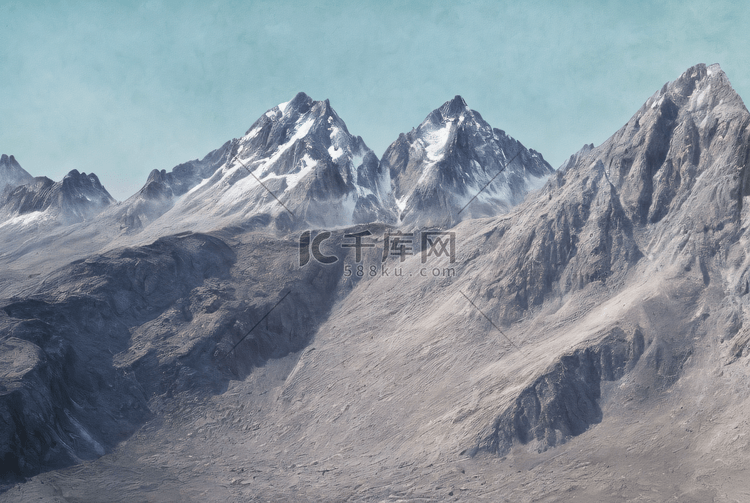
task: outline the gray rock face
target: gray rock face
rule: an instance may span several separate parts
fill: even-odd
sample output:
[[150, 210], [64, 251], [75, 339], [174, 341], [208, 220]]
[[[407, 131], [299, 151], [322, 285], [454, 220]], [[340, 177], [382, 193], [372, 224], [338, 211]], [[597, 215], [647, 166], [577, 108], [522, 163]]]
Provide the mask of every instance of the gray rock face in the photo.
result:
[[[85, 203], [62, 219], [54, 210], [40, 211], [35, 209], [51, 206], [55, 191], [49, 181], [42, 178], [14, 194], [11, 201], [6, 201], [6, 222], [0, 223], [7, 238], [0, 245], [0, 264], [23, 263], [32, 269], [49, 271], [73, 260], [116, 247], [147, 244], [162, 236], [187, 231], [209, 231], [217, 228], [239, 226], [248, 229], [267, 229], [271, 232], [286, 232], [292, 229], [331, 227], [368, 222], [381, 222], [398, 225], [395, 184], [390, 177], [390, 168], [383, 167], [361, 138], [350, 134], [345, 124], [327, 102], [316, 102], [301, 92], [293, 100], [267, 111], [241, 138], [232, 140], [203, 158], [179, 165], [170, 172], [153, 171], [142, 189], [126, 201], [108, 206], [98, 213], [102, 205]], [[460, 178], [481, 179], [481, 175], [475, 175], [476, 163], [463, 163], [463, 154], [450, 157], [458, 163], [447, 168]], [[494, 203], [474, 201], [462, 215], [470, 216], [482, 206], [490, 215], [503, 210]], [[0, 278], [0, 292], [17, 290], [12, 277]], [[51, 259], [36, 251], [53, 244], [59, 253]], [[520, 183], [509, 190], [521, 199]], [[34, 210], [19, 216], [18, 209]]]
[[[747, 110], [718, 67], [696, 66], [650, 98], [628, 123], [604, 143], [553, 176], [535, 205], [538, 209], [529, 216], [526, 232], [512, 228], [512, 221], [500, 226], [496, 232], [512, 231], [513, 238], [509, 239], [497, 266], [500, 276], [493, 282], [492, 293], [514, 299], [504, 307], [517, 305], [516, 314], [508, 314], [512, 320], [526, 309], [541, 303], [546, 295], [564, 295], [594, 281], [617, 282], [644, 254], [646, 246], [640, 233], [673, 233], [676, 229], [712, 229], [721, 234], [729, 232], [725, 227], [737, 218], [742, 207], [743, 182], [738, 178], [744, 172]], [[658, 244], [666, 247], [666, 238]], [[665, 219], [661, 226], [651, 227]]]
[[61, 223], [68, 224], [93, 218], [114, 202], [95, 174], [80, 173], [76, 170], [72, 170], [59, 182], [55, 182], [45, 177], [38, 177], [23, 185], [8, 189], [2, 194], [0, 202], [0, 214], [6, 219], [37, 213], [36, 217], [42, 217], [41, 213], [46, 213], [45, 218]]
[[[138, 378], [148, 364], [123, 365], [121, 353], [129, 347], [132, 327], [154, 318], [179, 302], [186, 302], [190, 292], [210, 279], [225, 275], [233, 260], [233, 253], [222, 241], [206, 236], [197, 235], [179, 238], [165, 238], [143, 249], [122, 250], [71, 264], [45, 280], [34, 293], [25, 298], [5, 304], [0, 321], [0, 338], [4, 365], [0, 390], [0, 420], [4, 424], [0, 435], [1, 473], [5, 481], [31, 476], [43, 469], [57, 468], [81, 460], [99, 457], [126, 438], [151, 415], [147, 403], [149, 390], [160, 387], [159, 379], [140, 382]], [[162, 365], [162, 379], [167, 366], [179, 374], [179, 368]]]
[[[314, 328], [335, 299], [336, 284], [344, 269], [336, 267], [333, 275], [320, 275], [321, 265], [283, 273], [277, 264], [286, 258], [276, 241], [261, 237], [253, 239], [252, 255], [244, 258], [244, 266], [252, 265], [252, 270], [280, 270], [275, 279], [230, 274], [238, 256], [220, 237], [190, 233], [160, 239], [148, 246], [120, 249], [75, 262], [44, 278], [39, 287], [21, 299], [6, 299], [0, 312], [0, 370], [0, 483], [11, 483], [33, 475], [104, 455], [149, 419], [175, 396], [199, 392], [222, 393], [230, 379], [245, 378], [252, 369], [306, 347]], [[281, 293], [270, 288], [287, 284], [290, 295], [265, 324], [254, 326], [281, 298]], [[231, 233], [221, 233], [223, 238], [232, 242]]]
[[644, 338], [637, 327], [629, 338], [621, 328], [617, 327], [606, 338], [594, 346], [578, 349], [571, 354], [563, 355], [547, 372], [540, 376], [520, 393], [512, 406], [505, 410], [495, 421], [492, 434], [484, 440], [480, 447], [501, 455], [507, 454], [514, 443], [533, 444], [542, 451], [560, 444], [574, 436], [582, 434], [593, 424], [602, 422], [602, 411], [599, 404], [602, 394], [601, 385], [602, 381], [617, 381], [634, 368], [644, 350]]
[[7, 188], [13, 188], [30, 182], [34, 179], [29, 173], [24, 170], [16, 160], [13, 155], [9, 156], [3, 153], [0, 157], [0, 195]]
[[590, 154], [594, 147], [593, 143], [591, 144], [585, 144], [578, 152], [574, 154], [559, 167], [557, 171], [560, 172], [564, 172], [571, 166], [575, 165]]
[[[537, 199], [519, 207], [520, 215], [497, 225], [491, 234], [502, 237], [503, 245], [498, 245], [491, 274], [477, 293], [489, 304], [485, 306], [507, 324], [555, 299], [564, 299], [600, 284], [611, 292], [603, 298], [624, 294], [636, 278], [666, 288], [684, 288], [683, 304], [695, 307], [690, 298], [704, 296], [702, 302], [713, 305], [711, 283], [738, 266], [728, 264], [727, 255], [743, 255], [744, 204], [750, 144], [750, 115], [718, 66], [697, 65], [650, 98], [622, 129], [597, 148], [585, 148], [552, 177]], [[604, 374], [600, 355], [606, 341], [561, 358], [548, 372], [559, 373], [561, 366], [569, 368], [565, 378], [540, 377], [520, 394], [514, 405], [507, 407], [482, 445], [502, 454], [513, 445], [532, 441], [542, 451], [586, 430], [587, 425], [601, 421], [600, 411], [594, 406]], [[695, 351], [692, 340], [684, 339], [684, 333], [698, 328], [677, 315], [662, 334], [648, 333], [651, 352], [639, 374], [646, 377], [656, 366], [662, 379], [668, 381], [681, 374], [686, 358]], [[733, 274], [728, 288], [745, 292], [744, 277]], [[637, 362], [637, 351], [623, 347], [631, 356], [621, 361]], [[734, 314], [729, 324], [735, 332], [739, 323]]]
[[479, 113], [470, 109], [460, 95], [429, 114], [419, 126], [407, 134], [402, 134], [384, 153], [381, 163], [390, 173], [398, 206], [400, 222], [430, 226], [451, 226], [466, 218], [494, 216], [504, 212], [521, 202], [528, 191], [541, 187], [553, 170], [538, 152], [528, 149], [501, 130], [493, 128], [483, 120]]
[[[231, 141], [202, 160], [185, 165], [181, 174], [152, 173], [146, 186], [124, 206], [122, 221], [127, 227], [136, 229], [160, 216], [175, 205], [164, 221], [189, 223], [194, 226], [206, 221], [213, 225], [273, 225], [283, 230], [348, 225], [370, 222], [440, 225], [454, 224], [464, 218], [496, 215], [519, 203], [528, 191], [541, 185], [552, 170], [539, 153], [525, 148], [502, 131], [492, 128], [459, 97], [435, 110], [418, 129], [400, 137], [387, 151], [381, 163], [360, 137], [351, 135], [344, 122], [326, 101], [314, 101], [302, 92], [293, 99], [270, 110], [254, 123], [242, 138]], [[496, 175], [496, 179], [460, 214], [456, 213]], [[399, 214], [407, 215], [407, 204], [419, 218], [398, 218]], [[513, 162], [503, 171], [506, 161]]]

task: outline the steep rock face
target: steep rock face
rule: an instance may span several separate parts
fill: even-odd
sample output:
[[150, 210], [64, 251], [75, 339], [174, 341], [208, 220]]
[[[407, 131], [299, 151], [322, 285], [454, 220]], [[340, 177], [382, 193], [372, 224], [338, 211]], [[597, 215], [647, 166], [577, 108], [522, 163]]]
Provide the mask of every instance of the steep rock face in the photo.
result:
[[194, 218], [223, 220], [274, 222], [283, 229], [306, 226], [333, 226], [376, 221], [391, 221], [393, 217], [388, 171], [381, 168], [377, 158], [360, 137], [352, 136], [343, 121], [327, 101], [316, 101], [300, 92], [294, 99], [271, 109], [255, 122], [243, 137], [231, 143], [229, 159], [213, 175], [183, 197], [170, 213], [168, 218]]
[[602, 381], [617, 381], [634, 368], [644, 351], [644, 338], [639, 328], [635, 328], [630, 336], [616, 326], [605, 338], [594, 346], [576, 349], [572, 354], [564, 355], [545, 373], [536, 379], [518, 395], [513, 404], [496, 419], [492, 434], [484, 440], [480, 447], [502, 455], [506, 454], [515, 443], [526, 444], [533, 442], [539, 451], [559, 445], [571, 437], [583, 433], [593, 424], [599, 423], [602, 419], [602, 411], [599, 404], [602, 393]]
[[616, 285], [630, 268], [647, 253], [665, 252], [667, 247], [691, 245], [682, 254], [701, 249], [696, 255], [706, 261], [708, 248], [719, 246], [724, 237], [737, 236], [748, 154], [748, 112], [718, 66], [697, 65], [654, 95], [627, 124], [604, 143], [576, 159], [575, 163], [553, 175], [540, 196], [523, 208], [523, 215], [501, 223], [491, 232], [500, 234], [505, 244], [496, 263], [498, 273], [484, 295], [515, 299], [504, 307], [508, 320], [520, 317], [523, 311], [541, 303], [546, 295], [564, 295], [597, 280]]
[[186, 221], [195, 224], [212, 222], [216, 225], [267, 225], [273, 221], [278, 228], [327, 227], [373, 222], [437, 225], [452, 225], [465, 218], [496, 215], [519, 203], [528, 191], [540, 187], [552, 170], [539, 153], [525, 148], [502, 131], [492, 128], [458, 96], [432, 112], [419, 128], [399, 138], [386, 152], [381, 163], [360, 137], [351, 135], [346, 125], [327, 101], [316, 101], [300, 92], [295, 98], [268, 111], [256, 121], [242, 138], [232, 140], [200, 161], [193, 161], [175, 169], [172, 173], [153, 172], [143, 189], [124, 204], [120, 221], [127, 228], [138, 229], [169, 211], [168, 222]]
[[59, 271], [30, 296], [4, 304], [0, 323], [0, 343], [4, 345], [3, 358], [10, 368], [5, 367], [0, 386], [0, 420], [4, 425], [0, 439], [0, 460], [4, 460], [2, 476], [5, 480], [30, 476], [41, 471], [100, 456], [127, 437], [151, 414], [148, 408], [148, 390], [155, 383], [139, 382], [131, 368], [118, 368], [116, 355], [129, 347], [131, 329], [165, 310], [209, 278], [225, 275], [233, 259], [231, 250], [218, 239], [198, 235], [161, 240], [144, 249], [122, 250], [75, 263]]
[[565, 172], [569, 168], [588, 156], [594, 148], [593, 142], [592, 144], [585, 144], [579, 151], [572, 155], [558, 168], [557, 172]]
[[24, 170], [16, 160], [13, 155], [9, 156], [3, 153], [0, 157], [0, 194], [7, 188], [13, 188], [30, 182], [34, 179], [29, 173]]
[[232, 237], [185, 233], [160, 239], [147, 246], [119, 249], [75, 262], [45, 277], [38, 287], [20, 298], [5, 300], [0, 311], [0, 426], [0, 485], [105, 454], [130, 435], [160, 407], [179, 394], [221, 393], [230, 379], [244, 378], [254, 368], [303, 348], [335, 299], [343, 267], [328, 268], [324, 275], [320, 263], [301, 269], [288, 267], [288, 252], [297, 253], [295, 241], [282, 242], [261, 236], [249, 236], [250, 243], [241, 250], [243, 265], [253, 273], [233, 269], [238, 255], [227, 243]]
[[2, 194], [0, 202], [0, 214], [9, 219], [29, 220], [43, 218], [50, 218], [60, 223], [68, 224], [91, 219], [115, 202], [95, 174], [80, 173], [76, 170], [72, 170], [60, 182], [55, 182], [45, 177], [38, 177], [23, 185], [7, 190]]
[[[156, 405], [172, 400], [177, 404], [163, 425], [122, 446], [120, 461], [103, 459], [51, 480], [69, 489], [119, 486], [143, 499], [144, 479], [160, 492], [165, 472], [199, 500], [329, 498], [332, 492], [364, 500], [407, 499], [444, 500], [459, 487], [466, 500], [506, 491], [511, 500], [584, 493], [580, 500], [633, 499], [641, 496], [605, 484], [597, 494], [572, 484], [582, 478], [620, 481], [620, 473], [640, 489], [649, 470], [660, 501], [675, 498], [661, 471], [678, 455], [688, 483], [722, 480], [716, 474], [747, 458], [747, 442], [740, 440], [750, 405], [748, 386], [750, 259], [747, 251], [749, 114], [717, 66], [697, 65], [652, 97], [627, 125], [599, 147], [582, 149], [539, 191], [504, 216], [464, 221], [454, 228], [459, 252], [456, 262], [430, 262], [426, 272], [453, 270], [455, 274], [423, 278], [419, 254], [382, 260], [384, 226], [373, 226], [361, 261], [346, 263], [355, 274], [343, 275], [345, 233], [366, 228], [340, 229], [324, 245], [327, 255], [339, 250], [336, 264], [300, 263], [299, 233], [281, 240], [262, 232], [245, 232], [231, 246], [235, 256], [213, 240], [195, 236], [189, 243], [132, 250], [78, 264], [44, 279], [42, 300], [30, 294], [8, 303], [1, 320], [10, 382], [27, 373], [29, 390], [41, 385], [29, 371], [45, 355], [29, 344], [65, 316], [70, 295], [84, 297], [74, 312], [107, 313], [107, 305], [97, 304], [102, 283], [119, 316], [137, 316], [112, 356], [102, 342], [97, 351], [112, 358], [112, 367], [130, 376]], [[111, 323], [90, 326], [76, 318], [69, 332], [99, 342]], [[544, 492], [527, 493], [528, 486], [550, 471], [519, 471], [520, 460], [555, 472]], [[236, 379], [230, 392], [212, 396], [201, 409], [185, 407], [187, 400], [223, 391], [227, 379]], [[252, 371], [296, 350], [278, 374]], [[7, 406], [6, 423], [33, 398], [24, 396]], [[483, 451], [508, 456], [507, 461], [466, 456]], [[252, 478], [242, 479], [240, 464], [259, 466]], [[536, 456], [565, 442], [578, 443], [558, 453]], [[715, 495], [697, 492], [678, 499], [704, 501]], [[29, 323], [29, 332], [7, 332], [18, 323]], [[182, 274], [191, 262], [199, 265], [197, 274]], [[368, 274], [373, 263], [391, 271]], [[10, 445], [36, 445], [26, 436]], [[144, 468], [131, 476], [132, 458]], [[731, 460], [706, 473], [718, 458]], [[44, 424], [53, 423], [53, 415], [38, 414]]]
[[[578, 153], [553, 176], [537, 198], [520, 206], [518, 211], [486, 232], [489, 247], [495, 246], [493, 273], [478, 290], [484, 306], [506, 325], [548, 302], [560, 302], [597, 289], [600, 303], [619, 295], [628, 300], [636, 284], [648, 285], [657, 291], [677, 291], [670, 299], [650, 300], [654, 294], [643, 296], [642, 307], [652, 326], [660, 325], [643, 334], [651, 346], [636, 380], [657, 371], [651, 387], [665, 387], [679, 379], [685, 362], [696, 349], [694, 340], [705, 340], [717, 332], [705, 323], [709, 304], [721, 312], [718, 332], [724, 342], [740, 332], [744, 324], [739, 306], [747, 304], [748, 258], [744, 251], [748, 163], [750, 148], [750, 115], [718, 65], [696, 65], [652, 96], [628, 123], [602, 145]], [[602, 419], [596, 401], [603, 380], [602, 343], [580, 346], [572, 355], [565, 356], [519, 394], [514, 403], [505, 408], [481, 446], [501, 454], [512, 446], [534, 441], [540, 450], [557, 445]], [[742, 335], [725, 351], [730, 362], [745, 349]], [[636, 361], [638, 350], [626, 349], [632, 356], [622, 361]], [[650, 312], [662, 312], [665, 321], [656, 321]], [[568, 369], [564, 379], [560, 369]]]
[[[732, 166], [742, 170], [748, 161], [746, 137], [748, 123], [747, 110], [718, 65], [699, 65], [690, 69], [674, 82], [667, 84], [647, 101], [628, 123], [600, 148], [600, 157], [611, 181], [619, 190], [625, 211], [633, 221], [642, 224], [658, 222], [667, 215], [683, 209], [687, 199], [708, 181], [698, 181], [704, 173], [715, 171], [723, 177], [736, 174], [726, 168]], [[703, 217], [712, 221], [724, 216], [713, 212]], [[712, 205], [723, 212], [728, 209], [724, 204]], [[731, 196], [739, 202], [740, 192]]]
[[479, 113], [470, 109], [459, 95], [429, 114], [422, 124], [407, 134], [402, 134], [384, 153], [381, 164], [390, 171], [401, 222], [411, 224], [451, 226], [466, 218], [493, 216], [506, 211], [522, 201], [527, 192], [540, 187], [553, 170], [538, 152], [528, 149], [499, 129], [494, 129], [484, 121]]

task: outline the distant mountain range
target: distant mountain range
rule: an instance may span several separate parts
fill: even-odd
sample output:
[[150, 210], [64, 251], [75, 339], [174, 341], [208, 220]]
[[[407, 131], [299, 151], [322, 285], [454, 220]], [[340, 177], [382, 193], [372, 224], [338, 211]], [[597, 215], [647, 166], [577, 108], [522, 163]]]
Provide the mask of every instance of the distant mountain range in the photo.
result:
[[5, 184], [0, 205], [0, 215], [10, 221], [18, 220], [25, 222], [43, 219], [52, 219], [59, 223], [74, 223], [93, 218], [113, 203], [114, 200], [102, 185], [96, 175], [83, 173], [73, 170], [66, 175], [60, 182], [54, 182], [46, 177], [31, 178], [11, 156], [14, 170], [2, 179]]
[[[540, 187], [553, 170], [538, 152], [529, 150], [500, 130], [491, 128], [476, 111], [471, 111], [459, 95], [431, 113], [418, 128], [400, 137], [388, 148], [381, 162], [360, 137], [353, 136], [328, 101], [315, 101], [301, 92], [290, 101], [274, 107], [259, 118], [242, 138], [231, 140], [202, 159], [185, 162], [169, 172], [153, 170], [141, 191], [116, 206], [94, 175], [71, 173], [57, 186], [47, 179], [32, 179], [12, 157], [3, 156], [1, 178], [3, 187], [13, 189], [0, 200], [0, 211], [12, 223], [38, 224], [41, 219], [57, 225], [98, 219], [127, 233], [138, 232], [161, 218], [170, 225], [179, 220], [187, 225], [199, 225], [208, 220], [212, 226], [241, 222], [282, 228], [331, 227], [374, 222], [392, 224], [452, 225], [465, 218], [498, 215], [520, 202], [528, 191]], [[91, 182], [86, 189], [82, 184], [87, 175]]]

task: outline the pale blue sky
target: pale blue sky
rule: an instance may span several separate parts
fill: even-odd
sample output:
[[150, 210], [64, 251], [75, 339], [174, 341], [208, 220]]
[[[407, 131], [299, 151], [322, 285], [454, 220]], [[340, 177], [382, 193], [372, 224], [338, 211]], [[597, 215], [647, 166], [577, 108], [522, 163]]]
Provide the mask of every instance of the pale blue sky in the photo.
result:
[[576, 2], [432, 1], [246, 1], [200, 2], [151, 0], [147, 2], [0, 1], [0, 153], [14, 154], [26, 171], [58, 180], [71, 169], [96, 173], [114, 197], [122, 201], [141, 187], [151, 169], [165, 169], [205, 154], [244, 132], [264, 111], [304, 90], [316, 100], [329, 99], [352, 133], [360, 135], [379, 157], [397, 135], [418, 125], [430, 111], [460, 93], [489, 123], [542, 153], [555, 168], [585, 143], [600, 143], [622, 126], [650, 95], [695, 63], [720, 63], [741, 96], [750, 100], [750, 3], [713, 1], [580, 1]]

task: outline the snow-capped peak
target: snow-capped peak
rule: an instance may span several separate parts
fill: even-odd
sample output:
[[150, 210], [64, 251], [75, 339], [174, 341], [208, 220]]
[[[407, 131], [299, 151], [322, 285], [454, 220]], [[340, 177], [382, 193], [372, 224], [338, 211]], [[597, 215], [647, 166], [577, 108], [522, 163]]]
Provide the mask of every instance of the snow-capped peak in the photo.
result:
[[35, 220], [31, 218], [16, 219], [17, 216], [43, 213], [47, 215], [46, 219], [59, 224], [69, 224], [93, 218], [115, 202], [95, 174], [80, 173], [74, 169], [64, 176], [60, 182], [54, 182], [46, 177], [33, 178], [27, 183], [14, 187], [8, 187], [0, 196], [0, 217], [23, 223], [27, 223]]
[[379, 169], [379, 160], [360, 137], [351, 135], [346, 125], [327, 101], [315, 101], [304, 93], [298, 93], [294, 98], [267, 111], [251, 126], [243, 137], [232, 141], [228, 158], [209, 178], [182, 196], [172, 211], [192, 212], [201, 207], [201, 216], [247, 220], [260, 215], [282, 220], [287, 225], [346, 225], [367, 221], [394, 219], [386, 208], [391, 207], [389, 174]]
[[394, 194], [401, 222], [431, 225], [451, 225], [464, 218], [494, 215], [505, 211], [522, 200], [526, 193], [538, 187], [553, 170], [538, 153], [527, 149], [500, 130], [494, 129], [484, 121], [479, 113], [470, 109], [461, 96], [456, 96], [430, 113], [420, 125], [409, 133], [401, 136], [384, 153], [381, 163], [388, 168], [394, 183]]

